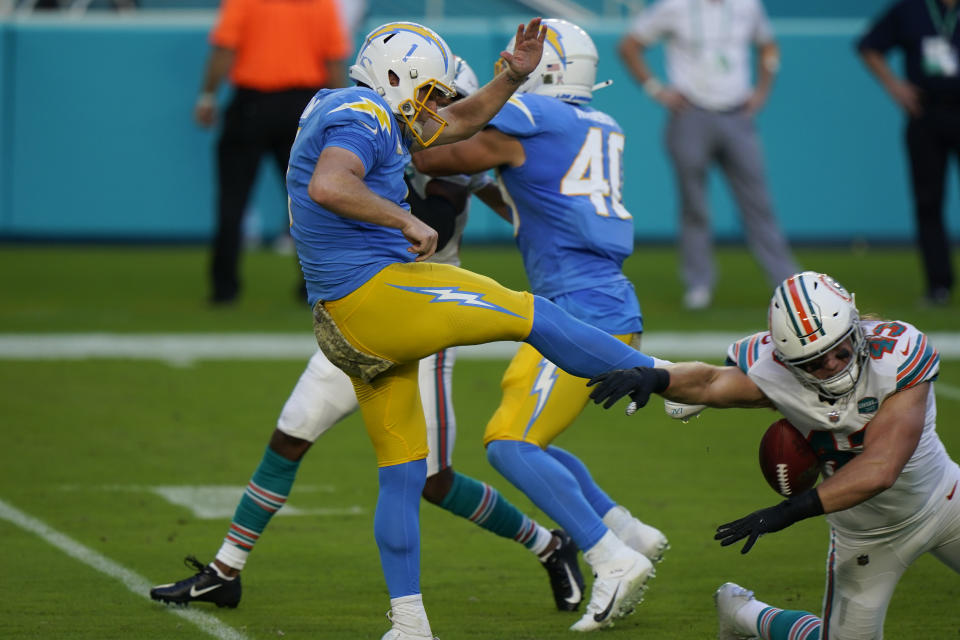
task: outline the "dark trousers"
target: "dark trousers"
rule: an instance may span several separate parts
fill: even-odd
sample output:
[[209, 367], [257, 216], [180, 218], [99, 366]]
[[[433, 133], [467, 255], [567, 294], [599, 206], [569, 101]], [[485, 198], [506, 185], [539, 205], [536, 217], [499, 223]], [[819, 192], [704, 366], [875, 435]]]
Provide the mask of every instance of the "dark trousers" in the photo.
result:
[[283, 178], [287, 168], [291, 146], [296, 134], [300, 113], [318, 89], [294, 89], [275, 92], [263, 92], [238, 88], [224, 114], [223, 125], [217, 148], [217, 226], [212, 248], [211, 270], [212, 284], [212, 300], [227, 301], [236, 297], [240, 290], [238, 270], [242, 238], [242, 221], [254, 183], [262, 156], [269, 153]]
[[906, 143], [909, 156], [918, 244], [922, 257], [928, 294], [943, 290], [950, 291], [954, 284], [954, 274], [951, 262], [949, 233], [944, 226], [944, 199], [947, 165], [951, 154], [960, 162], [960, 102], [949, 104], [926, 104], [921, 117], [909, 119], [906, 129]]

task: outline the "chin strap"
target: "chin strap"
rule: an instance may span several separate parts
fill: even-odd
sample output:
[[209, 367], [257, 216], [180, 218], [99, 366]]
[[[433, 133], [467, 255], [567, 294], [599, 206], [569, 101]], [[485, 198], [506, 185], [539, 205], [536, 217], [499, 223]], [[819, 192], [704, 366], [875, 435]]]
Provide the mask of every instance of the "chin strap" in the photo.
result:
[[594, 84], [591, 91], [597, 91], [597, 90], [611, 86], [613, 82], [612, 78], [604, 81]]

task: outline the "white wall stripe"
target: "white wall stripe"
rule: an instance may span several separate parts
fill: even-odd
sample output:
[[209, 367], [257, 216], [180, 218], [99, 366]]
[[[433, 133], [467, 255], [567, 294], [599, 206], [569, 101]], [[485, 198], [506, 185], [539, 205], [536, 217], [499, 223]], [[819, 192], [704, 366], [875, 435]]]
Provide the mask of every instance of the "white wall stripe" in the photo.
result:
[[[188, 365], [197, 361], [220, 360], [306, 360], [317, 348], [312, 334], [304, 332], [276, 334], [257, 333], [243, 334], [108, 334], [100, 333], [68, 334], [0, 334], [0, 360], [53, 360], [116, 359], [159, 360], [175, 365]], [[747, 333], [705, 332], [651, 332], [643, 336], [643, 350], [648, 353], [675, 359], [696, 359], [723, 360], [729, 345]], [[468, 359], [508, 359], [515, 353], [518, 342], [496, 342], [490, 344], [458, 347], [458, 357]], [[960, 333], [927, 333], [943, 359], [960, 359]]]
[[[102, 573], [123, 583], [128, 590], [137, 595], [149, 600], [149, 589], [153, 585], [141, 576], [50, 527], [41, 521], [0, 500], [0, 518], [36, 535], [72, 558], [81, 562]], [[247, 636], [222, 622], [214, 616], [200, 611], [176, 607], [167, 607], [168, 611], [190, 622], [209, 635], [222, 640], [247, 640]]]

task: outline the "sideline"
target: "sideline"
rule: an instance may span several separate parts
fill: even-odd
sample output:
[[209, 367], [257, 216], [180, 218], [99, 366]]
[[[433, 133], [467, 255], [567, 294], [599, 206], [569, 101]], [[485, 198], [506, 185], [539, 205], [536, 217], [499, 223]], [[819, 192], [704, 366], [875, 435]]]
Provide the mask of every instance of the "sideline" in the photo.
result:
[[[149, 590], [154, 585], [141, 576], [67, 536], [53, 529], [41, 521], [19, 510], [0, 499], [0, 518], [36, 535], [74, 559], [79, 561], [106, 575], [123, 583], [129, 591], [150, 601]], [[167, 611], [179, 616], [193, 624], [206, 633], [221, 640], [249, 640], [248, 636], [224, 623], [214, 616], [200, 611], [172, 606], [167, 606]]]
[[[188, 366], [196, 361], [222, 360], [307, 360], [317, 348], [312, 333], [299, 333], [119, 334], [97, 333], [57, 334], [0, 334], [0, 360], [57, 360], [120, 359], [159, 360], [177, 366]], [[723, 360], [728, 346], [746, 334], [737, 332], [652, 332], [643, 336], [644, 352], [677, 359], [702, 359], [719, 362]], [[458, 347], [458, 358], [487, 360], [508, 359], [516, 352], [518, 342], [495, 342], [489, 344]], [[960, 332], [927, 333], [943, 359], [960, 359]]]

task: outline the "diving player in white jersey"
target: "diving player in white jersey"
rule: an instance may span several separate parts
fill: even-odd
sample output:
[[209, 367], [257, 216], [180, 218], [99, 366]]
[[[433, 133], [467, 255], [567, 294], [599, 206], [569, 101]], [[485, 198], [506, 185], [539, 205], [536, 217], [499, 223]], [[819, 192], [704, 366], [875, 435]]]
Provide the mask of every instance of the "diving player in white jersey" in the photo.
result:
[[306, 284], [318, 344], [330, 360], [350, 376], [377, 460], [379, 489], [373, 527], [391, 606], [391, 627], [382, 640], [429, 640], [433, 637], [420, 590], [419, 502], [426, 476], [428, 445], [418, 381], [419, 359], [453, 346], [507, 340], [530, 343], [566, 371], [586, 378], [630, 366], [656, 366], [656, 360], [574, 317], [544, 297], [511, 290], [490, 279], [454, 266], [422, 262], [435, 252], [437, 232], [409, 213], [403, 174], [412, 150], [464, 140], [483, 128], [540, 62], [545, 34], [537, 18], [518, 28], [512, 50], [500, 52], [505, 68], [471, 96], [440, 109], [438, 96], [452, 96], [453, 56], [448, 45], [432, 30], [414, 23], [388, 23], [370, 32], [349, 72], [357, 87], [319, 91], [302, 113], [299, 132], [291, 150], [287, 181], [291, 229]]
[[[220, 607], [236, 607], [242, 594], [239, 575], [266, 527], [286, 501], [295, 480], [300, 461], [317, 439], [359, 407], [350, 379], [318, 350], [311, 358], [284, 405], [264, 456], [249, 482], [214, 560], [206, 566], [188, 557], [186, 562], [197, 570], [196, 574], [172, 584], [159, 585], [150, 590], [151, 598], [168, 603], [210, 602]], [[559, 610], [575, 610], [581, 599], [583, 580], [577, 560], [578, 548], [562, 530], [551, 532], [521, 512], [491, 485], [454, 471], [451, 459], [456, 439], [456, 421], [452, 403], [452, 377], [457, 348], [451, 347], [420, 360], [419, 382], [430, 447], [423, 498], [498, 535], [518, 542], [538, 557], [548, 573], [555, 603]], [[509, 215], [494, 182], [486, 173], [432, 179], [410, 167], [407, 178], [411, 191], [408, 197], [412, 213], [438, 230], [438, 249], [428, 262], [460, 266], [459, 248], [468, 217], [471, 192], [501, 215]], [[462, 58], [456, 57], [455, 89], [458, 100], [479, 89], [475, 73]]]
[[673, 401], [717, 407], [771, 407], [781, 412], [809, 441], [820, 460], [825, 479], [813, 489], [719, 527], [715, 537], [725, 546], [747, 538], [741, 552], [746, 554], [761, 535], [778, 531], [800, 520], [824, 514], [832, 530], [822, 615], [779, 609], [753, 599], [753, 593], [730, 582], [716, 591], [720, 640], [761, 637], [765, 640], [845, 640], [882, 638], [885, 614], [899, 578], [921, 554], [928, 552], [955, 571], [960, 573], [960, 469], [947, 453], [936, 432], [936, 405], [933, 384], [939, 373], [939, 355], [927, 336], [906, 322], [860, 319], [852, 294], [827, 275], [804, 271], [785, 280], [776, 290], [769, 308], [769, 330], [740, 340], [727, 353], [731, 366], [717, 367], [699, 363], [676, 363], [660, 368], [638, 368], [599, 376], [590, 382], [598, 385], [590, 397], [608, 407], [627, 394], [641, 407], [653, 391]]
[[[622, 203], [620, 186], [624, 133], [612, 117], [589, 106], [594, 88], [598, 56], [590, 35], [577, 26], [561, 19], [543, 20], [547, 33], [541, 65], [483, 130], [468, 140], [414, 154], [414, 165], [432, 175], [496, 169], [504, 196], [512, 211], [517, 242], [533, 292], [551, 300], [581, 320], [601, 329], [627, 344], [638, 345], [642, 327], [640, 308], [632, 285], [622, 272], [622, 262], [633, 251], [633, 219]], [[564, 372], [531, 345], [522, 345], [502, 378], [503, 400], [487, 427], [484, 439], [491, 464], [572, 536], [596, 574], [587, 611], [571, 628], [583, 632], [606, 627], [633, 610], [668, 543], [662, 532], [635, 519], [624, 507], [618, 505], [595, 483], [585, 465], [571, 453], [549, 444], [577, 418], [589, 399], [585, 380]]]

